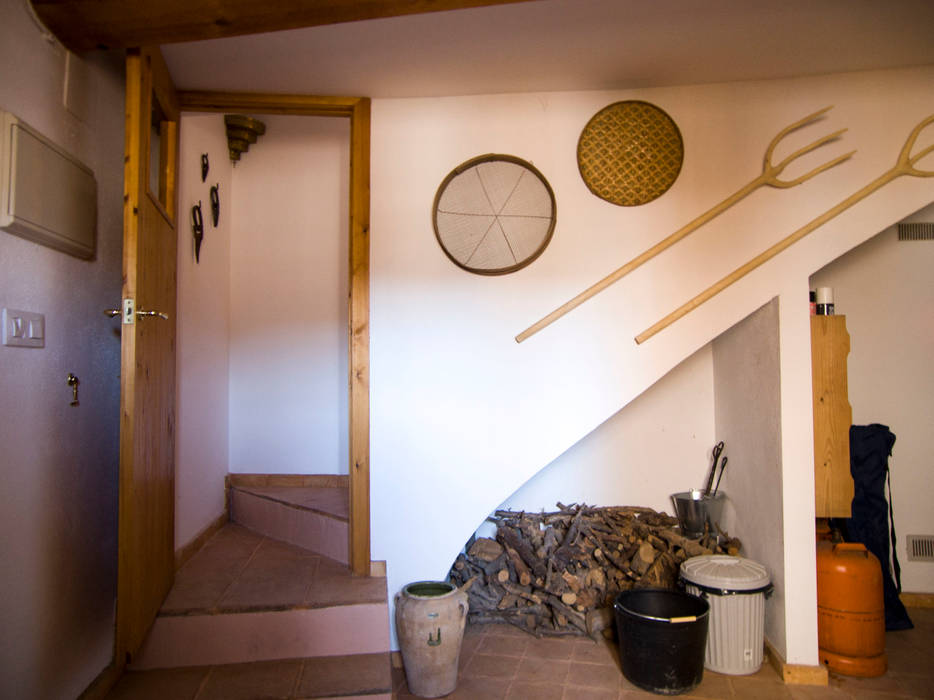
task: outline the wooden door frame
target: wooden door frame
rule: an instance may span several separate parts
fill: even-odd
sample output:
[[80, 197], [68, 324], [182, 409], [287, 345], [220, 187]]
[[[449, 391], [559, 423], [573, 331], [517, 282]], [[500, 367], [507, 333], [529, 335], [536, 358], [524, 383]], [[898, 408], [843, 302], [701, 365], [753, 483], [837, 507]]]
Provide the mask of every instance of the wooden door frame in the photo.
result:
[[350, 118], [349, 257], [349, 312], [348, 317], [349, 383], [349, 486], [350, 491], [349, 554], [350, 567], [355, 575], [370, 576], [369, 439], [369, 315], [370, 99], [360, 97], [330, 97], [278, 94], [194, 91], [177, 91], [181, 112], [234, 112], [252, 114], [275, 114]]

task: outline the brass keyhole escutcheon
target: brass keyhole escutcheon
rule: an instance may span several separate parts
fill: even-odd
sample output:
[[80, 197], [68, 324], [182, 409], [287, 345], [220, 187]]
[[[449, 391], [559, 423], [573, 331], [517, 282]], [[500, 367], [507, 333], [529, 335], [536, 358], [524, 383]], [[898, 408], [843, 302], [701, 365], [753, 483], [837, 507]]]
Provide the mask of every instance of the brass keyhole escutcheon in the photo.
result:
[[79, 406], [78, 393], [78, 385], [81, 383], [75, 374], [69, 372], [66, 379], [66, 384], [72, 388], [72, 400], [70, 404], [72, 406]]

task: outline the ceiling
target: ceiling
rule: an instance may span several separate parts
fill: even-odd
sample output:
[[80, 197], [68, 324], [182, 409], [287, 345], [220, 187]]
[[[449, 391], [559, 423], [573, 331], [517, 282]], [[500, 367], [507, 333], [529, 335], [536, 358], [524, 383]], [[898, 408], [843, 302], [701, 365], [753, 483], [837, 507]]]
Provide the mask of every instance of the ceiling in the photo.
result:
[[925, 0], [540, 0], [532, 2], [360, 21], [261, 34], [164, 45], [163, 52], [177, 86], [182, 89], [278, 92], [387, 98], [522, 92], [637, 88], [763, 79], [934, 64], [934, 1]]

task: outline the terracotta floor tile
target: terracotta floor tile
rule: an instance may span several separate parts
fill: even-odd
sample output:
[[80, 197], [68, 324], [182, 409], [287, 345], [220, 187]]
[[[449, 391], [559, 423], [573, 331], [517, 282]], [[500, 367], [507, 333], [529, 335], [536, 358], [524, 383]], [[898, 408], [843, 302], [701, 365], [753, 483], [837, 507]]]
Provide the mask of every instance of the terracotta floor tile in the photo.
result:
[[509, 656], [522, 657], [525, 653], [528, 646], [528, 640], [521, 637], [507, 636], [487, 636], [481, 640], [477, 649], [478, 653], [491, 654], [497, 654], [505, 656]]
[[527, 656], [519, 661], [515, 679], [523, 681], [544, 682], [555, 684], [564, 684], [568, 677], [571, 661], [550, 659], [533, 656]]
[[753, 677], [737, 676], [730, 680], [733, 690], [733, 695], [737, 698], [753, 698], [757, 700], [790, 700], [792, 697], [788, 686], [783, 683], [775, 683], [754, 679]]
[[510, 680], [474, 677], [472, 678], [459, 678], [457, 687], [454, 692], [447, 697], [452, 700], [505, 700], [510, 684]]
[[726, 698], [730, 698], [734, 696], [733, 686], [731, 680], [733, 677], [705, 670], [700, 684], [684, 695], [687, 697], [694, 698], [703, 698], [711, 700], [720, 700]]
[[460, 663], [462, 667], [479, 648], [486, 638], [478, 635], [470, 636], [469, 637], [465, 635], [462, 641], [460, 656]]
[[492, 636], [496, 635], [511, 636], [515, 636], [525, 638], [531, 638], [530, 634], [508, 623], [503, 623], [499, 624], [493, 624], [481, 625], [480, 627], [485, 628], [485, 634]]
[[173, 669], [139, 672], [126, 672], [107, 697], [108, 700], [194, 700], [209, 670], [205, 667]]
[[212, 667], [202, 691], [197, 695], [197, 700], [254, 700], [259, 697], [267, 700], [291, 698], [302, 665], [300, 660], [286, 660], [284, 661], [261, 662]]
[[901, 688], [895, 676], [891, 673], [886, 673], [885, 675], [873, 678], [863, 678], [851, 677], [834, 674], [835, 685], [847, 693], [871, 691], [878, 692], [896, 693], [901, 692]]
[[578, 639], [573, 637], [567, 638], [551, 638], [545, 637], [540, 639], [530, 638], [527, 650], [527, 655], [545, 658], [570, 660], [574, 645]]
[[546, 683], [538, 683], [527, 681], [514, 681], [510, 686], [509, 690], [506, 696], [507, 700], [563, 700], [564, 686]]
[[576, 686], [566, 686], [561, 700], [617, 700], [619, 693], [613, 690]]
[[203, 578], [185, 579], [177, 578], [159, 613], [167, 615], [209, 610], [215, 608], [222, 596], [234, 580], [233, 578]]
[[389, 654], [361, 654], [363, 655], [323, 657], [304, 660], [297, 693], [298, 697], [321, 697], [382, 692], [390, 692], [392, 683]]
[[297, 606], [304, 603], [308, 587], [312, 579], [316, 561], [312, 559], [298, 560], [281, 559], [276, 561], [262, 563], [254, 560], [229, 587], [218, 604], [221, 610], [266, 609], [278, 609]]
[[610, 690], [616, 690], [620, 688], [621, 671], [614, 666], [576, 662], [571, 661], [567, 681], [568, 685], [591, 687]]
[[577, 661], [608, 665], [619, 666], [618, 653], [618, 648], [614, 643], [604, 640], [598, 642], [588, 639], [580, 639], [574, 642], [571, 659]]
[[478, 653], [474, 654], [462, 672], [462, 678], [493, 678], [509, 680], [515, 677], [517, 669], [517, 659], [513, 657], [506, 657]]

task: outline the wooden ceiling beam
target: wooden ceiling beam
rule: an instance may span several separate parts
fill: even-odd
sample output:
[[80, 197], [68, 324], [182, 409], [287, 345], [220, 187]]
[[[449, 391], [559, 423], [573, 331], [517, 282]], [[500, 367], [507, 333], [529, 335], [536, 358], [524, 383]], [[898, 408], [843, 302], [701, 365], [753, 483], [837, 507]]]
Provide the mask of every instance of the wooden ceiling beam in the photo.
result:
[[31, 0], [39, 18], [66, 47], [77, 52], [106, 48], [122, 48], [219, 38], [389, 17], [525, 2], [532, 0]]

